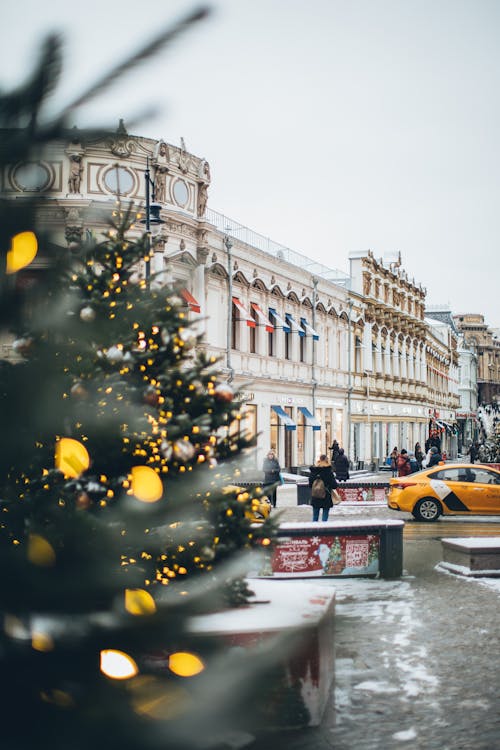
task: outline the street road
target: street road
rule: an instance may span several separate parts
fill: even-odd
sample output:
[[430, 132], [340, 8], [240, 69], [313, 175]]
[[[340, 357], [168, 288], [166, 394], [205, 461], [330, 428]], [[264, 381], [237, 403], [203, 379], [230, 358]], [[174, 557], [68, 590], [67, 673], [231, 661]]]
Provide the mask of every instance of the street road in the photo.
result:
[[419, 539], [439, 539], [453, 537], [485, 537], [500, 536], [500, 517], [496, 516], [490, 520], [486, 520], [486, 517], [474, 517], [466, 519], [462, 517], [444, 518], [440, 518], [437, 522], [431, 523], [416, 522], [412, 518], [406, 519], [403, 534], [404, 542]]

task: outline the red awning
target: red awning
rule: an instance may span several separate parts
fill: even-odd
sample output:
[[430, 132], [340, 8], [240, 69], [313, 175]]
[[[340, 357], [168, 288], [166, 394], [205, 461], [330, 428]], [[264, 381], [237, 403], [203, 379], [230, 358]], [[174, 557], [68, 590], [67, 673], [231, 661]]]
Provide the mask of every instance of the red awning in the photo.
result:
[[233, 296], [232, 299], [233, 303], [238, 310], [240, 316], [238, 320], [242, 320], [246, 321], [248, 327], [255, 327], [256, 324], [254, 319], [248, 313], [244, 306], [238, 298]]
[[259, 325], [265, 325], [266, 331], [271, 333], [274, 331], [274, 327], [268, 317], [266, 316], [257, 303], [251, 302], [251, 306], [255, 311], [259, 320]]
[[187, 304], [191, 311], [199, 314], [201, 310], [200, 305], [198, 302], [191, 294], [188, 290], [184, 288], [180, 292], [181, 296]]

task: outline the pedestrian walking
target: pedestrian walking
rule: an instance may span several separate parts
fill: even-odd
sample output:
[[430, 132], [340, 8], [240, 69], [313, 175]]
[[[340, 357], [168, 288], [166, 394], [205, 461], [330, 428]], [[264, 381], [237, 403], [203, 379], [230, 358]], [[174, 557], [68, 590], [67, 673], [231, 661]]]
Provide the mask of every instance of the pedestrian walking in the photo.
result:
[[422, 450], [421, 446], [419, 442], [418, 441], [415, 445], [414, 452], [415, 459], [417, 464], [417, 470], [421, 471], [422, 467], [422, 462], [424, 458], [424, 454]]
[[333, 473], [331, 464], [328, 460], [326, 454], [321, 454], [315, 465], [310, 466], [309, 483], [311, 490], [311, 503], [313, 511], [313, 521], [318, 522], [320, 510], [322, 511], [322, 521], [326, 522], [329, 516], [330, 508], [333, 507], [332, 492], [338, 486]]
[[341, 481], [346, 481], [350, 478], [349, 471], [349, 460], [345, 453], [343, 448], [339, 448], [339, 450], [334, 460], [334, 467], [336, 480]]
[[332, 445], [331, 445], [329, 450], [331, 451], [332, 455], [332, 464], [334, 464], [336, 456], [337, 456], [340, 450], [340, 447], [338, 441], [334, 438]]
[[392, 477], [396, 477], [397, 475], [397, 459], [399, 454], [398, 449], [397, 447], [394, 447], [390, 454], [389, 459], [390, 457], [390, 465], [392, 473]]
[[468, 450], [468, 454], [470, 458], [470, 462], [473, 464], [477, 458], [478, 456], [478, 448], [477, 443], [472, 442]]
[[276, 507], [276, 486], [281, 480], [281, 467], [274, 451], [273, 450], [269, 450], [263, 462], [264, 482], [265, 485], [274, 485], [269, 494], [271, 502], [273, 507]]

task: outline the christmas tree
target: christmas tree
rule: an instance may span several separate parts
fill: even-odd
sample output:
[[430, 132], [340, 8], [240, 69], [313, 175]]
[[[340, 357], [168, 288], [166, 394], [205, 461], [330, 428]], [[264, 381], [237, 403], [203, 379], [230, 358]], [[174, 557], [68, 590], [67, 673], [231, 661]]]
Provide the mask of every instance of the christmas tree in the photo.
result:
[[[0, 361], [0, 495], [1, 507], [0, 540], [2, 620], [0, 659], [4, 717], [2, 736], [3, 748], [32, 748], [35, 744], [76, 749], [103, 744], [112, 748], [186, 748], [214, 746], [214, 738], [243, 710], [262, 666], [278, 658], [268, 651], [250, 663], [245, 653], [226, 653], [223, 645], [194, 635], [188, 624], [194, 615], [247, 600], [250, 593], [243, 578], [249, 563], [242, 553], [270, 544], [274, 532], [272, 523], [253, 524], [263, 490], [247, 491], [239, 485], [238, 459], [252, 444], [229, 428], [240, 416], [237, 394], [217, 375], [217, 363], [204, 358], [175, 290], [152, 289], [138, 271], [148, 261], [149, 238], [138, 230], [138, 207], [118, 203], [105, 238], [63, 251], [50, 246], [50, 239], [36, 230], [37, 201], [1, 198], [0, 245], [5, 252], [0, 268], [0, 308], [3, 331], [13, 332], [15, 358]], [[59, 41], [50, 38], [34, 76], [22, 90], [0, 97], [1, 132], [0, 169], [39, 158], [46, 143], [65, 134], [68, 113], [46, 125], [40, 117], [44, 100], [57, 81], [60, 68]], [[132, 60], [142, 59], [173, 37], [171, 29]], [[46, 259], [42, 269], [31, 275], [31, 261], [44, 250]], [[199, 17], [199, 13], [179, 25], [181, 29]], [[116, 78], [117, 70], [103, 80], [106, 84]]]

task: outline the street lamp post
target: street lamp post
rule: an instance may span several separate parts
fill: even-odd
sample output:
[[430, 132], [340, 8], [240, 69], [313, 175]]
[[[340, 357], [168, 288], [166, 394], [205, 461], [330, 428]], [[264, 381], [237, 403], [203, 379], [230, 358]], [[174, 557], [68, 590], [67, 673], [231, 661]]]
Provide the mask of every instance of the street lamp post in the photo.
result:
[[232, 327], [232, 298], [233, 294], [232, 281], [232, 256], [231, 251], [233, 243], [230, 237], [226, 234], [224, 238], [224, 243], [227, 253], [228, 290], [228, 305], [227, 328], [226, 353], [226, 365], [229, 372], [228, 379], [228, 383], [232, 382], [234, 375], [234, 371], [231, 362]]
[[146, 284], [148, 288], [150, 284], [151, 270], [151, 257], [152, 245], [151, 238], [152, 234], [156, 235], [160, 229], [161, 225], [165, 223], [160, 216], [161, 204], [154, 202], [155, 194], [155, 184], [150, 175], [149, 158], [147, 156], [146, 165], [146, 169], [144, 173], [145, 179], [145, 219], [140, 222], [145, 225], [147, 240], [147, 254], [145, 264], [145, 272]]

